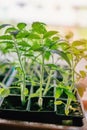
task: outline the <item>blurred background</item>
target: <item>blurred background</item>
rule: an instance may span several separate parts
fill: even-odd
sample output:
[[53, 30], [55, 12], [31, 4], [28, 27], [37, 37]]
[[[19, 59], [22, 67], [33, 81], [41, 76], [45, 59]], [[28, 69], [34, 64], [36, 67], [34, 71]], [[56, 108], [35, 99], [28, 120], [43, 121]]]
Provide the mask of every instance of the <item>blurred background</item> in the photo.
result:
[[33, 22], [34, 21], [40, 21], [44, 22], [49, 25], [50, 28], [55, 28], [59, 30], [59, 29], [65, 31], [73, 31], [75, 35], [76, 38], [80, 37], [82, 38], [86, 38], [87, 40], [87, 0], [51, 0], [0, 0], [0, 23], [14, 23], [14, 24], [21, 21], [23, 22], [27, 22], [29, 24]]
[[[7, 23], [15, 24], [19, 22], [25, 22], [28, 24], [30, 24], [35, 21], [38, 21], [46, 23], [50, 29], [55, 29], [65, 33], [72, 32], [74, 33], [74, 39], [83, 39], [83, 38], [87, 39], [87, 0], [0, 0], [0, 24], [4, 23], [8, 24]], [[87, 64], [87, 62], [86, 61], [82, 61], [78, 66], [78, 68], [76, 69], [83, 68], [84, 68], [84, 65]], [[85, 92], [83, 98], [83, 99], [87, 99], [87, 92]]]

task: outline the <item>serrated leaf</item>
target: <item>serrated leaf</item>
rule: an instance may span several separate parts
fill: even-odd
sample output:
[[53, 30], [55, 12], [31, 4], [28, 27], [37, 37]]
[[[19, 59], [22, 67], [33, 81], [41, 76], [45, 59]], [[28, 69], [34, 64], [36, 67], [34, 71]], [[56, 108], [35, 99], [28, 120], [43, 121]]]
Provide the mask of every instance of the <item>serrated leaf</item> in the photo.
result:
[[45, 33], [43, 38], [47, 38], [53, 36], [59, 32], [56, 31], [49, 31]]
[[17, 25], [18, 29], [22, 30], [23, 29], [28, 25], [25, 23], [18, 23]]
[[47, 32], [46, 31], [45, 24], [40, 22], [34, 22], [32, 25], [32, 27], [33, 31], [39, 33], [39, 34], [43, 34]]

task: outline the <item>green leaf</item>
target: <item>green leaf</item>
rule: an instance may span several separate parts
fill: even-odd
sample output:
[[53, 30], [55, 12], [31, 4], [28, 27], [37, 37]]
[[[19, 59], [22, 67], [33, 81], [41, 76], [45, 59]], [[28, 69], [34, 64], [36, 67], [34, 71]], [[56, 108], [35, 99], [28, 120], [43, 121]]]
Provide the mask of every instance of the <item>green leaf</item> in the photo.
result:
[[78, 41], [74, 41], [72, 44], [72, 46], [78, 46], [82, 45], [82, 43]]
[[69, 43], [68, 43], [65, 41], [60, 41], [59, 39], [57, 46], [58, 44], [58, 47], [63, 49], [64, 51], [70, 49], [70, 47]]
[[48, 38], [44, 40], [44, 46], [49, 47], [51, 46], [52, 42], [52, 40]]
[[59, 32], [56, 31], [49, 31], [45, 33], [43, 38], [47, 38], [53, 36]]
[[7, 46], [5, 48], [6, 51], [10, 49], [12, 50], [12, 48], [14, 48], [13, 44], [7, 44]]
[[0, 40], [12, 40], [12, 37], [9, 35], [1, 35], [0, 38]]
[[23, 47], [31, 47], [26, 41], [22, 40], [23, 41], [19, 41], [18, 44], [19, 45]]
[[50, 67], [52, 69], [57, 69], [58, 66], [54, 64], [46, 64], [46, 66]]
[[34, 22], [32, 25], [32, 27], [33, 31], [39, 33], [39, 34], [43, 34], [47, 32], [46, 31], [45, 24], [40, 22]]
[[6, 97], [10, 94], [10, 90], [6, 88], [0, 88], [0, 97], [6, 98], [4, 97]]
[[57, 42], [55, 40], [55, 42], [52, 40], [48, 38], [44, 40], [44, 46], [47, 47], [52, 50], [56, 50], [57, 48]]
[[76, 98], [74, 93], [71, 92], [73, 91], [64, 90], [64, 91], [68, 97], [74, 101], [76, 101]]
[[17, 31], [17, 29], [13, 27], [10, 27], [6, 29], [5, 32], [6, 33], [10, 33], [16, 31]]
[[[26, 48], [21, 46], [20, 48], [19, 46], [19, 48], [21, 52], [21, 56], [23, 54], [28, 50]], [[23, 51], [24, 53], [22, 53]]]
[[27, 31], [19, 31], [17, 35], [16, 34], [16, 38], [27, 38], [29, 36], [29, 32]]
[[73, 55], [79, 57], [77, 56], [81, 55], [80, 50], [74, 47], [71, 48], [73, 49], [69, 52], [73, 53]]
[[57, 86], [55, 94], [55, 98], [59, 98], [63, 92], [63, 89], [62, 89], [58, 87]]
[[7, 44], [11, 44], [15, 43], [11, 40], [1, 40], [0, 43], [1, 44], [5, 43]]
[[40, 39], [40, 36], [37, 34], [32, 33], [30, 34], [29, 34], [28, 38], [31, 39]]
[[40, 44], [39, 45], [36, 41], [36, 43], [33, 43], [35, 44], [31, 46], [30, 50], [37, 51], [41, 51], [42, 50]]
[[69, 39], [73, 37], [73, 32], [69, 32], [65, 37], [67, 39]]
[[25, 23], [18, 23], [17, 25], [18, 29], [22, 30], [23, 29], [28, 25]]
[[58, 44], [52, 43], [49, 48], [52, 50], [56, 50], [58, 48], [57, 45]]
[[87, 44], [87, 41], [81, 40], [76, 40], [78, 41], [74, 41], [72, 44], [72, 46], [85, 46], [83, 45]]
[[51, 53], [50, 51], [46, 51], [44, 55], [45, 59], [48, 60], [49, 60]]
[[55, 101], [54, 104], [56, 105], [60, 105], [64, 103], [61, 101]]
[[33, 57], [33, 53], [27, 53], [23, 55], [27, 56], [25, 57]]
[[27, 96], [29, 92], [27, 88], [25, 88], [24, 91], [24, 95]]
[[11, 26], [11, 24], [2, 24], [1, 26], [0, 24], [0, 29], [5, 28], [3, 27]]
[[58, 41], [60, 38], [57, 36], [55, 36], [51, 39], [54, 41]]
[[68, 54], [64, 52], [59, 50], [52, 50], [52, 52], [58, 54], [59, 55], [71, 66], [70, 60], [69, 59], [67, 55]]

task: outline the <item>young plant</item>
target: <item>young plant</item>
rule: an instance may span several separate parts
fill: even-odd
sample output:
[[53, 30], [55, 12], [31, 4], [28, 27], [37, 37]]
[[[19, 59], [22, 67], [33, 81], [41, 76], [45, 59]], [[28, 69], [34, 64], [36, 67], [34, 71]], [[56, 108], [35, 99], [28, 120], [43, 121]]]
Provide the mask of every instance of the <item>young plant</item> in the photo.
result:
[[[61, 57], [68, 62], [69, 65], [70, 63], [70, 62], [66, 53], [61, 50], [62, 48], [62, 44], [60, 44], [61, 38], [58, 32], [56, 31], [49, 31], [46, 29], [46, 25], [42, 23], [38, 22], [34, 22], [31, 27], [31, 32], [29, 36], [29, 38], [31, 42], [30, 52], [31, 51], [33, 51], [35, 56], [34, 61], [34, 62], [38, 63], [40, 68], [39, 73], [39, 78], [40, 80], [38, 81], [40, 86], [38, 93], [39, 91], [39, 98], [38, 102], [39, 106], [43, 107], [42, 106], [43, 102], [43, 98], [42, 97], [46, 95], [47, 91], [49, 90], [51, 86], [54, 86], [54, 82], [52, 82], [50, 81], [54, 79], [55, 71], [61, 71], [58, 69], [60, 69], [54, 59], [55, 55], [54, 57], [55, 52], [57, 55], [57, 59], [58, 57], [57, 61]], [[44, 79], [45, 71], [47, 74], [47, 75], [46, 79]], [[35, 94], [32, 96], [36, 95], [38, 94]], [[45, 88], [42, 87], [45, 86]]]
[[[73, 107], [71, 107], [71, 102], [74, 101], [75, 101], [75, 97], [76, 89], [75, 85], [77, 78], [78, 75], [81, 79], [81, 72], [82, 72], [82, 76], [85, 74], [83, 74], [84, 72], [82, 71], [80, 71], [80, 74], [76, 72], [76, 68], [79, 62], [84, 58], [85, 58], [86, 54], [86, 48], [85, 50], [86, 42], [87, 41], [81, 40], [77, 40], [72, 42], [68, 42], [70, 41], [65, 39], [65, 43], [62, 39], [61, 44], [63, 44], [62, 48], [67, 55], [69, 60], [70, 61], [66, 63], [71, 63], [69, 64], [68, 65], [68, 70], [69, 68], [68, 76], [68, 80], [70, 80], [70, 84], [68, 84], [68, 88], [71, 88], [69, 89], [71, 90], [67, 89], [69, 91], [66, 91], [67, 86], [66, 85], [60, 86], [62, 87], [57, 87], [56, 93], [57, 91], [56, 98], [59, 98], [64, 91], [68, 97], [67, 102], [67, 104], [65, 106], [65, 114], [68, 115], [69, 113], [69, 109]], [[54, 102], [58, 105], [62, 104], [63, 102], [58, 101]], [[64, 60], [66, 61], [66, 59]]]
[[7, 25], [1, 25], [0, 28], [1, 29], [5, 27], [8, 27], [4, 30], [4, 34], [0, 36], [0, 43], [2, 47], [5, 46], [4, 50], [6, 49], [7, 51], [11, 53], [15, 52], [17, 56], [17, 59], [15, 63], [15, 69], [17, 69], [18, 73], [18, 77], [21, 82], [20, 81], [21, 97], [22, 104], [26, 103], [25, 102], [25, 93], [28, 93], [26, 87], [26, 74], [25, 67], [26, 59], [25, 54], [28, 48], [29, 48], [29, 43], [28, 45], [26, 35], [29, 35], [29, 32], [25, 29], [26, 25], [25, 23], [18, 23], [16, 27], [11, 25], [5, 24]]
[[[64, 113], [68, 114], [68, 107], [71, 103], [71, 101], [75, 99], [74, 97], [75, 91], [75, 77], [76, 71], [75, 69], [78, 63], [82, 58], [86, 56], [84, 53], [86, 44], [81, 41], [75, 41], [71, 43], [67, 39], [63, 39], [60, 35], [58, 31], [51, 31], [47, 30], [46, 25], [43, 23], [39, 22], [35, 22], [31, 25], [30, 29], [28, 29], [26, 24], [24, 23], [19, 23], [15, 26], [7, 24], [3, 25], [0, 26], [0, 30], [4, 28], [4, 34], [0, 36], [0, 44], [2, 48], [3, 52], [12, 53], [16, 53], [17, 57], [16, 61], [14, 62], [15, 68], [17, 71], [17, 75], [18, 81], [19, 79], [18, 85], [21, 91], [21, 100], [23, 105], [26, 101], [25, 97], [26, 97], [27, 94], [30, 101], [30, 98], [34, 97], [39, 96], [38, 103], [41, 108], [43, 104], [43, 96], [45, 96], [50, 89], [51, 87], [58, 88], [57, 92], [60, 91], [60, 88], [68, 95], [68, 98], [66, 106], [66, 112]], [[62, 76], [64, 73], [64, 69], [63, 67], [59, 67], [59, 64], [60, 60], [67, 63], [68, 67], [68, 79], [71, 80], [71, 83], [65, 83], [66, 80], [65, 80], [64, 76]], [[57, 80], [55, 75], [58, 70], [63, 78], [63, 83], [61, 88], [60, 86], [61, 82], [62, 81]], [[31, 92], [29, 95], [29, 91], [26, 87], [27, 83], [31, 84]], [[33, 91], [35, 84], [39, 86], [38, 90], [37, 90], [34, 94]], [[28, 100], [27, 109], [28, 111], [29, 106], [29, 102]], [[45, 78], [45, 73], [47, 74]], [[55, 54], [56, 56], [56, 61], [55, 58]], [[58, 98], [58, 94], [57, 97], [55, 98]], [[38, 76], [38, 77], [35, 76], [39, 75]], [[70, 93], [74, 92], [73, 93], [73, 94]]]

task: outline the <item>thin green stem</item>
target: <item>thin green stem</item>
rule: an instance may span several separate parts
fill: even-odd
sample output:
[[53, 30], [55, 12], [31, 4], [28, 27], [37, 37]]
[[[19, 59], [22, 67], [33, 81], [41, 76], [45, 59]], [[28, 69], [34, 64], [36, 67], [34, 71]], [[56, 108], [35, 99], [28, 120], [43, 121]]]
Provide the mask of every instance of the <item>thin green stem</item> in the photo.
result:
[[43, 94], [44, 95], [46, 95], [47, 92], [50, 84], [52, 72], [53, 72], [51, 69], [48, 77], [48, 80], [44, 91]]
[[66, 105], [65, 106], [65, 114], [68, 115], [69, 114], [69, 110], [72, 99], [68, 98], [67, 101]]
[[72, 91], [74, 89], [74, 85], [75, 81], [74, 76], [74, 68], [75, 70], [74, 62], [73, 53], [72, 56], [72, 63], [71, 67], [72, 73]]
[[30, 101], [31, 97], [30, 97], [33, 92], [33, 86], [31, 85], [30, 93], [28, 99], [26, 110], [29, 111], [30, 109], [30, 104], [31, 102], [30, 103], [31, 99]]
[[15, 47], [18, 58], [20, 65], [20, 67], [24, 75], [25, 75], [25, 73], [24, 69], [22, 65], [22, 62], [20, 52], [17, 46], [18, 46], [17, 43], [17, 42], [13, 36], [14, 43], [14, 47]]
[[44, 80], [44, 54], [42, 54], [42, 59], [41, 70], [40, 83], [40, 94], [39, 101], [38, 102], [41, 107], [42, 105], [42, 91]]
[[20, 68], [22, 72], [22, 78], [23, 84], [21, 86], [21, 100], [24, 105], [25, 100], [25, 96], [24, 93], [26, 85], [26, 74], [24, 68], [24, 64], [21, 59], [20, 50], [18, 49], [18, 45], [16, 40], [13, 36], [14, 44], [14, 46], [17, 54], [20, 66]]

